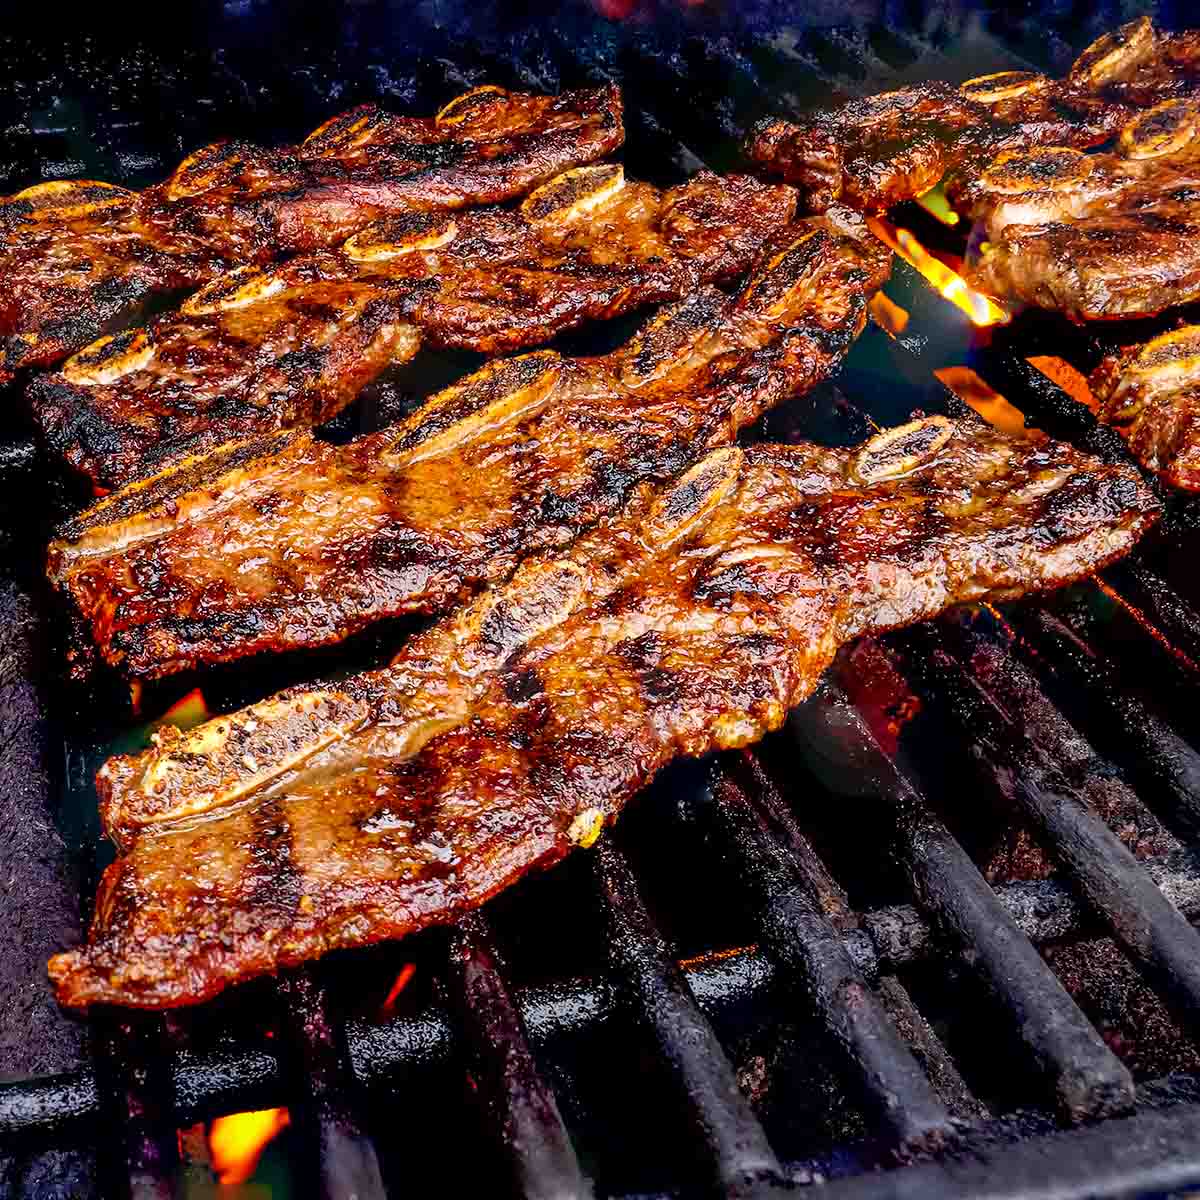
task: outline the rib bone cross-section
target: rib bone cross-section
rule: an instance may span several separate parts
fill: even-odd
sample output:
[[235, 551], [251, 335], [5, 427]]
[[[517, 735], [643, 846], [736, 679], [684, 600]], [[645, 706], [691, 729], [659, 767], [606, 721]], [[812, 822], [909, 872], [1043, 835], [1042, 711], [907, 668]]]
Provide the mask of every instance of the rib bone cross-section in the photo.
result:
[[1157, 103], [1200, 93], [1200, 37], [1195, 32], [1176, 34], [1155, 29], [1148, 18], [1139, 18], [1089, 45], [1062, 80], [1027, 71], [1005, 71], [972, 79], [958, 86], [933, 81], [853, 100], [799, 122], [767, 119], [754, 128], [747, 145], [747, 156], [769, 171], [801, 187], [813, 212], [839, 201], [865, 211], [879, 211], [922, 195], [946, 176], [972, 176], [998, 153], [1051, 145], [1081, 149], [1102, 144], [1138, 112]]
[[867, 300], [886, 278], [890, 256], [845, 210], [786, 228], [767, 248], [742, 292], [733, 298], [708, 285], [660, 312], [629, 343], [601, 358], [567, 358], [549, 350], [494, 363], [434, 397], [400, 425], [338, 447], [297, 432], [235, 442], [108, 496], [66, 527], [50, 549], [50, 577], [69, 597], [105, 662], [145, 678], [254, 653], [333, 643], [383, 617], [444, 608], [481, 585], [508, 576], [522, 556], [567, 542], [621, 505], [639, 484], [663, 482], [771, 407], [828, 376], [863, 326]]
[[196, 288], [232, 266], [270, 262], [292, 253], [337, 245], [381, 216], [416, 210], [446, 210], [518, 197], [570, 167], [594, 162], [623, 143], [621, 100], [615, 88], [589, 89], [545, 97], [483, 86], [453, 100], [431, 118], [401, 117], [369, 104], [335, 117], [294, 148], [267, 148], [240, 141], [217, 142], [190, 155], [166, 181], [138, 193], [97, 181], [58, 181], [37, 185], [0, 201], [0, 383], [24, 366], [51, 364], [103, 335], [127, 327], [154, 296]]
[[996, 295], [1059, 311], [1078, 321], [1148, 316], [1200, 298], [1200, 99], [1170, 99], [1141, 113], [1123, 127], [1112, 152], [1086, 155], [1066, 145], [998, 155], [980, 175], [951, 188], [953, 201], [978, 223], [986, 239], [968, 270], [973, 283]]
[[[618, 519], [600, 524], [565, 551], [525, 561], [512, 578], [412, 640], [389, 668], [328, 686], [290, 691], [186, 733], [165, 729], [150, 752], [110, 760], [99, 776], [105, 825], [121, 852], [103, 878], [87, 947], [55, 957], [50, 968], [61, 1001], [163, 1007], [201, 1001], [233, 983], [320, 956], [453, 920], [524, 875], [586, 845], [671, 758], [744, 745], [781, 724], [788, 709], [810, 694], [840, 645], [858, 636], [929, 618], [952, 603], [1008, 598], [1084, 576], [1126, 551], [1155, 517], [1155, 503], [1133, 467], [1101, 463], [1065, 445], [1008, 438], [984, 425], [930, 417], [882, 433], [855, 449], [768, 445], [716, 448], [666, 488], [639, 488]], [[531, 404], [547, 385], [542, 366], [527, 366], [524, 385]], [[401, 440], [397, 453], [419, 453], [420, 441]], [[456, 438], [449, 420], [430, 437]]]
[[232, 438], [321, 423], [335, 414], [387, 367], [413, 356], [421, 342], [493, 352], [536, 344], [573, 325], [688, 294], [701, 283], [731, 278], [747, 270], [766, 239], [793, 219], [796, 194], [786, 185], [767, 186], [745, 176], [718, 177], [707, 172], [668, 191], [626, 180], [620, 165], [576, 167], [535, 190], [517, 210], [493, 208], [460, 213], [413, 212], [375, 222], [336, 251], [300, 256], [274, 268], [244, 267], [220, 277], [150, 326], [103, 338], [67, 360], [60, 372], [35, 378], [29, 389], [34, 414], [50, 446], [105, 488], [118, 487]]

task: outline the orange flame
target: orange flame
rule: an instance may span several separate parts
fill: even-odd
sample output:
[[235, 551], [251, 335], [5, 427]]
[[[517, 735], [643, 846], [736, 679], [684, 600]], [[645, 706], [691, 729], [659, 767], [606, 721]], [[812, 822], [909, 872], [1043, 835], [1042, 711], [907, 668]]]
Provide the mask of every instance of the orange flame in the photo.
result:
[[1097, 411], [1099, 406], [1092, 393], [1086, 376], [1061, 358], [1056, 356], [1031, 356], [1027, 361], [1066, 392], [1074, 399], [1093, 411]]
[[941, 183], [915, 199], [916, 203], [937, 220], [945, 225], [953, 226], [959, 223], [961, 217], [948, 203]]
[[1044, 440], [1045, 436], [1041, 431], [1027, 426], [1024, 414], [1000, 394], [993, 389], [972, 369], [965, 367], [947, 367], [937, 369], [933, 373], [946, 387], [978, 413], [993, 427], [1011, 436], [1021, 437], [1034, 441]]
[[902, 307], [896, 304], [882, 292], [877, 292], [868, 303], [868, 308], [873, 319], [885, 332], [894, 337], [903, 333], [909, 322], [910, 314]]
[[214, 1120], [208, 1136], [212, 1163], [221, 1184], [230, 1185], [244, 1182], [252, 1176], [267, 1144], [291, 1123], [288, 1108], [274, 1108], [240, 1113]]
[[194, 688], [169, 707], [162, 716], [160, 723], [170, 723], [184, 730], [189, 729], [208, 720], [210, 713], [202, 691], [198, 688]]
[[401, 969], [380, 1008], [380, 1019], [386, 1019], [394, 1016], [396, 1001], [416, 973], [416, 965], [413, 963], [407, 963]]
[[892, 226], [878, 217], [866, 220], [872, 233], [927, 279], [944, 298], [964, 312], [976, 326], [982, 327], [1006, 323], [1011, 319], [1009, 313], [988, 296], [971, 288], [963, 277], [941, 260], [928, 252], [909, 230]]

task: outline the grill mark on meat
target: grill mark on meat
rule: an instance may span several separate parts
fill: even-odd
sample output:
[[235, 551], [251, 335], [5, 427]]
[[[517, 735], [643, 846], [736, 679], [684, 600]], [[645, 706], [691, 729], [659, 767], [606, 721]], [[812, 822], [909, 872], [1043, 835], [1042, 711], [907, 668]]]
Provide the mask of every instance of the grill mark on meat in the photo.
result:
[[[890, 256], [862, 229], [850, 238], [822, 217], [785, 230], [762, 251], [765, 267], [737, 298], [709, 288], [658, 315], [628, 345], [602, 358], [568, 360], [548, 351], [494, 363], [434, 398], [398, 427], [337, 447], [295, 434], [246, 454], [230, 446], [215, 453], [209, 471], [201, 459], [153, 479], [117, 493], [67, 525], [51, 550], [50, 574], [89, 621], [104, 661], [134, 675], [153, 676], [266, 650], [334, 642], [384, 616], [441, 609], [485, 582], [505, 578], [523, 555], [563, 544], [617, 508], [637, 486], [663, 481], [772, 406], [827, 375], [863, 324], [866, 298], [886, 277]], [[168, 605], [137, 585], [140, 564], [150, 562]], [[261, 496], [272, 497], [268, 511], [255, 507]]]
[[381, 215], [417, 209], [450, 209], [518, 197], [567, 168], [604, 157], [623, 142], [620, 92], [610, 86], [551, 97], [495, 91], [461, 122], [439, 124], [436, 118], [404, 118], [365, 105], [334, 120], [361, 124], [357, 135], [344, 140], [319, 131], [291, 151], [224, 142], [195, 152], [163, 183], [138, 194], [90, 180], [42, 184], [0, 201], [0, 383], [26, 367], [52, 364], [103, 334], [133, 323], [150, 297], [190, 290], [215, 278], [231, 264], [265, 263], [289, 254], [336, 245]]
[[[499, 208], [455, 215], [418, 213], [389, 218], [355, 235], [340, 252], [306, 255], [270, 270], [240, 267], [189, 298], [181, 311], [160, 318], [136, 334], [145, 350], [121, 369], [101, 374], [106, 346], [85, 348], [56, 374], [32, 381], [28, 396], [46, 442], [101, 486], [118, 487], [229, 438], [327, 420], [385, 368], [417, 352], [419, 342], [492, 351], [534, 344], [587, 319], [611, 316], [642, 304], [686, 295], [704, 281], [729, 279], [747, 269], [765, 240], [792, 220], [796, 200], [792, 189], [739, 176], [718, 177], [706, 172], [666, 192], [613, 175], [608, 167], [569, 172], [572, 206], [555, 205], [544, 220]], [[82, 442], [76, 434], [93, 413], [114, 435], [104, 443]], [[243, 403], [217, 421], [216, 406], [235, 396]], [[530, 197], [558, 186], [556, 178]]]
[[281, 801], [274, 797], [250, 809], [253, 851], [247, 858], [243, 884], [247, 906], [263, 913], [265, 917], [264, 925], [269, 930], [285, 930], [295, 923], [303, 892], [303, 877], [292, 858], [292, 832]]
[[[172, 740], [140, 755], [112, 758], [98, 777], [105, 828], [122, 850], [104, 878], [88, 945], [50, 963], [58, 996], [65, 1004], [116, 1003], [156, 1008], [202, 1001], [232, 983], [322, 954], [334, 946], [364, 945], [454, 919], [526, 873], [567, 855], [598, 813], [607, 821], [672, 758], [746, 744], [783, 722], [787, 709], [810, 694], [841, 643], [931, 616], [953, 603], [1010, 597], [1085, 576], [1126, 551], [1157, 515], [1156, 504], [1132, 466], [1104, 464], [1066, 445], [1008, 438], [981, 423], [927, 419], [879, 434], [866, 449], [767, 445], [716, 450], [663, 491], [640, 490], [619, 516], [584, 535], [560, 556], [527, 560], [511, 579], [412, 639], [389, 667], [342, 682], [338, 705], [355, 716], [332, 731], [322, 716], [290, 736], [288, 772], [256, 776], [239, 756], [257, 744], [271, 745], [309, 694], [301, 688], [218, 721], [238, 731], [235, 751], [180, 755]], [[280, 930], [276, 897], [251, 905], [225, 871], [250, 856], [258, 836], [245, 814], [277, 803], [287, 811], [308, 910]], [[865, 480], [856, 465], [899, 440], [913, 453]], [[206, 742], [209, 725], [182, 736]], [[498, 612], [531, 614], [515, 623]]]

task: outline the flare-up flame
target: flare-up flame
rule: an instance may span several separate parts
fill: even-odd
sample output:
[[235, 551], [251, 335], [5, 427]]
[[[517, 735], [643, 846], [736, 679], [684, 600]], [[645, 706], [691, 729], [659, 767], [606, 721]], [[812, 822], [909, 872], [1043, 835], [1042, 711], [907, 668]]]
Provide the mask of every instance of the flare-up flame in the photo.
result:
[[908, 312], [880, 291], [868, 302], [868, 308], [874, 321], [886, 332], [894, 337], [901, 335], [907, 327], [910, 317]]
[[941, 183], [915, 199], [916, 203], [937, 220], [943, 224], [950, 226], [958, 224], [960, 220], [959, 214], [950, 206]]
[[867, 222], [873, 234], [913, 267], [936, 288], [943, 297], [964, 312], [976, 326], [983, 327], [1007, 323], [1010, 319], [1009, 313], [991, 298], [971, 288], [963, 277], [940, 259], [929, 253], [909, 230], [891, 225], [882, 219], [871, 217]]
[[381, 1019], [389, 1019], [395, 1015], [397, 1001], [416, 973], [416, 965], [410, 962], [405, 964], [398, 973], [388, 993], [381, 1006], [379, 1015]]
[[208, 1136], [212, 1165], [221, 1184], [231, 1185], [243, 1182], [251, 1177], [265, 1148], [291, 1121], [288, 1108], [273, 1108], [240, 1113], [214, 1120]]

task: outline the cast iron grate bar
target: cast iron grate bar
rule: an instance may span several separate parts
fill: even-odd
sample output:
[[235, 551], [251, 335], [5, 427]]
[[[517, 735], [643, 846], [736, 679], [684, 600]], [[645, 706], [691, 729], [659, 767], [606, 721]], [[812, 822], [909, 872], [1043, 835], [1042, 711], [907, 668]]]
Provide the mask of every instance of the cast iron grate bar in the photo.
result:
[[1200, 1184], [1200, 1105], [1185, 1104], [1164, 1112], [1148, 1112], [1046, 1137], [1032, 1138], [1009, 1144], [986, 1140], [966, 1154], [941, 1162], [921, 1164], [881, 1176], [864, 1175], [830, 1182], [821, 1189], [822, 1200], [961, 1200], [965, 1197], [1079, 1198], [1183, 1196]]
[[882, 974], [875, 982], [875, 991], [889, 1018], [911, 1050], [952, 1117], [964, 1125], [988, 1118], [990, 1114], [986, 1105], [974, 1095], [946, 1048], [914, 1002], [906, 987], [895, 974]]
[[1092, 722], [1104, 736], [1105, 741], [1165, 822], [1184, 839], [1195, 840], [1200, 834], [1200, 754], [1148, 703], [1125, 686], [1115, 666], [1054, 615], [1043, 608], [1017, 608], [1008, 617], [1020, 636], [1013, 648], [1034, 667], [1048, 671], [1059, 685], [1065, 708], [1080, 708], [1086, 700], [1085, 723]]
[[282, 1004], [281, 1032], [287, 1045], [281, 1063], [290, 1092], [298, 1097], [296, 1117], [308, 1145], [315, 1151], [320, 1195], [323, 1200], [384, 1200], [386, 1195], [374, 1146], [361, 1130], [349, 1104], [354, 1084], [344, 1029], [332, 1013], [328, 997], [311, 968], [300, 968], [281, 977], [278, 988]]
[[451, 936], [446, 987], [467, 1054], [469, 1068], [485, 1099], [491, 1131], [498, 1135], [511, 1166], [519, 1194], [529, 1200], [591, 1200], [592, 1190], [581, 1170], [552, 1091], [539, 1074], [520, 1015], [501, 972], [486, 920], [479, 914], [472, 914], [459, 923]]
[[1068, 756], [1044, 753], [1021, 726], [1028, 714], [1008, 713], [957, 654], [952, 655], [933, 631], [914, 629], [898, 640], [908, 676], [970, 745], [972, 758], [982, 774], [1001, 796], [1028, 815], [1070, 877], [1139, 967], [1194, 1028], [1200, 1028], [1200, 935], [1167, 900], [1135, 857], [1095, 813], [1060, 765]]
[[622, 992], [632, 1004], [642, 1025], [653, 1035], [662, 1061], [669, 1067], [683, 1095], [690, 1120], [701, 1135], [710, 1158], [715, 1183], [728, 1195], [740, 1195], [762, 1183], [782, 1179], [784, 1174], [751, 1107], [739, 1089], [734, 1070], [708, 1021], [699, 1009], [684, 976], [645, 907], [625, 855], [606, 836], [596, 849], [594, 860], [612, 970]]
[[969, 969], [979, 976], [1028, 1054], [1059, 1111], [1071, 1122], [1099, 1119], [1132, 1108], [1134, 1084], [1128, 1069], [1117, 1059], [1019, 928], [948, 828], [930, 810], [924, 798], [878, 744], [861, 715], [835, 685], [827, 685], [797, 713], [794, 728], [814, 748], [834, 746], [862, 780], [867, 780], [887, 811], [872, 813], [894, 830], [894, 851], [919, 901]]
[[709, 809], [751, 895], [759, 940], [792, 980], [801, 984], [806, 998], [841, 1052], [846, 1074], [876, 1122], [880, 1122], [906, 1151], [933, 1148], [943, 1143], [955, 1130], [948, 1111], [882, 1010], [845, 949], [840, 936], [814, 897], [820, 884], [806, 876], [802, 859], [790, 853], [785, 843], [773, 834], [753, 800], [726, 771], [718, 770], [713, 781]]
[[[805, 880], [819, 908], [841, 935], [845, 946], [848, 932], [859, 928], [859, 919], [848, 899], [800, 827], [779, 790], [755, 754], [746, 749], [736, 756], [727, 756], [722, 765], [728, 777], [743, 795], [752, 795], [770, 821], [776, 837], [797, 862], [800, 876]], [[868, 974], [856, 958], [854, 963], [873, 984], [883, 1006], [953, 1117], [966, 1120], [986, 1115], [986, 1108], [973, 1096], [948, 1053], [916, 1007], [903, 983], [894, 975], [881, 974], [876, 962]], [[805, 712], [813, 700], [800, 709]]]
[[97, 1084], [94, 1094], [104, 1117], [117, 1123], [111, 1143], [106, 1137], [101, 1142], [111, 1157], [107, 1164], [114, 1186], [127, 1188], [128, 1200], [170, 1200], [175, 1194], [175, 1182], [178, 1166], [178, 1147], [171, 1113], [173, 1105], [171, 1059], [162, 1017], [103, 1009], [92, 1020], [93, 1050]]
[[[181, 1050], [170, 1066], [176, 1113], [181, 1126], [227, 1113], [286, 1104], [283, 1076], [274, 1047], [241, 1047], [192, 1054]], [[377, 1024], [351, 1020], [346, 1031], [355, 1082], [370, 1094], [386, 1090], [401, 1075], [450, 1062], [459, 1035], [437, 1008]], [[88, 1135], [102, 1113], [95, 1071], [85, 1070], [0, 1085], [0, 1139], [80, 1138]], [[942, 950], [939, 934], [916, 906], [900, 904], [866, 910], [860, 914], [861, 929], [841, 933], [847, 955], [866, 979], [876, 979], [881, 962], [894, 969], [937, 960]], [[604, 982], [577, 978], [549, 988], [518, 988], [512, 998], [535, 1050], [560, 1037], [585, 1036], [608, 1016], [611, 997]], [[1058, 878], [1010, 882], [994, 889], [997, 899], [1024, 935], [1037, 944], [1068, 941], [1096, 934], [1096, 921], [1070, 885]], [[769, 996], [778, 971], [770, 956], [752, 946], [725, 954], [689, 960], [680, 965], [689, 989], [708, 1008], [718, 1009]], [[1158, 886], [1187, 917], [1200, 919], [1200, 851], [1186, 847], [1141, 864]]]
[[1154, 571], [1139, 560], [1131, 558], [1114, 564], [1105, 571], [1106, 580], [1123, 599], [1141, 612], [1164, 635], [1171, 645], [1188, 657], [1192, 664], [1200, 664], [1200, 614]]

